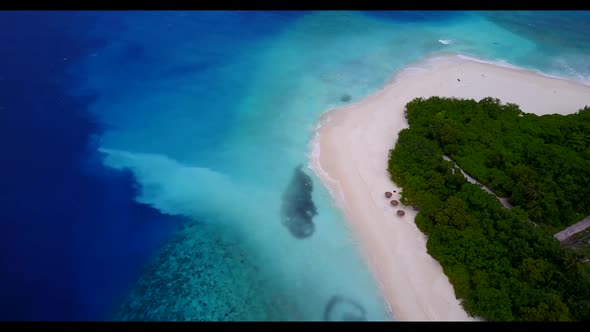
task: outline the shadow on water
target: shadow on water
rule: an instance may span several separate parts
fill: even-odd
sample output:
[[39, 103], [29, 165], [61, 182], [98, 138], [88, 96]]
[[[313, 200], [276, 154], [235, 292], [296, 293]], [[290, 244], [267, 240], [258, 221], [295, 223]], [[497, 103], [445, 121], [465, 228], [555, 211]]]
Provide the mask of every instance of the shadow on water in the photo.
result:
[[311, 236], [315, 230], [315, 226], [313, 222], [313, 217], [317, 215], [317, 209], [312, 199], [311, 194], [313, 190], [313, 186], [311, 178], [301, 170], [302, 166], [300, 165], [295, 168], [293, 176], [286, 190], [282, 196], [281, 221], [288, 229], [295, 238], [302, 239]]

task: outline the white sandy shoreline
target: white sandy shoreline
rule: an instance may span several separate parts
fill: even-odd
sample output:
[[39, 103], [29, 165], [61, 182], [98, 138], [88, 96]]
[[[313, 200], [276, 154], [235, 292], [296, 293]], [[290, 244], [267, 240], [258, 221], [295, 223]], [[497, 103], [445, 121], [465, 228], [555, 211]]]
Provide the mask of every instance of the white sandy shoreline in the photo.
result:
[[397, 190], [392, 199], [399, 199], [400, 188], [390, 181], [387, 169], [388, 152], [395, 144], [399, 130], [408, 126], [403, 113], [406, 103], [417, 97], [437, 96], [480, 99], [489, 96], [519, 105], [524, 112], [540, 114], [570, 114], [590, 103], [590, 87], [565, 79], [560, 79], [518, 68], [510, 68], [456, 55], [430, 58], [410, 66], [394, 75], [385, 87], [357, 103], [328, 111], [321, 116], [316, 136], [312, 143], [309, 166], [329, 190], [337, 205], [344, 213], [351, 229], [395, 319], [401, 321], [451, 320], [457, 321], [475, 320], [466, 314], [455, 297], [453, 289], [438, 262], [428, 255], [426, 249], [426, 238], [413, 223], [416, 213], [412, 208], [401, 207], [407, 214], [399, 218], [383, 192]]

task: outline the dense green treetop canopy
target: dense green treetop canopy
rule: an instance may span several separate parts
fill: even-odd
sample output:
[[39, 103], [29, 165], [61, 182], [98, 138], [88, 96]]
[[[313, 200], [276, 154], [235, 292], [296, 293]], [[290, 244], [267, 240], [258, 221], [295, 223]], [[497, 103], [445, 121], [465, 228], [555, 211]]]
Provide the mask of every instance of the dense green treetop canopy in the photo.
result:
[[[590, 320], [590, 283], [587, 267], [574, 252], [561, 246], [551, 233], [575, 222], [590, 214], [590, 157], [590, 109], [586, 108], [569, 116], [553, 115], [538, 116], [524, 113], [515, 104], [501, 104], [498, 99], [487, 98], [480, 101], [432, 97], [426, 100], [416, 99], [408, 103], [406, 113], [410, 128], [401, 131], [395, 148], [390, 151], [389, 170], [393, 181], [402, 187], [402, 203], [420, 208], [415, 222], [428, 237], [427, 247], [430, 254], [441, 263], [465, 309], [471, 314], [490, 320]], [[495, 197], [467, 181], [452, 162], [442, 159], [446, 154], [467, 173], [502, 197], [508, 197], [514, 207], [506, 210]]]

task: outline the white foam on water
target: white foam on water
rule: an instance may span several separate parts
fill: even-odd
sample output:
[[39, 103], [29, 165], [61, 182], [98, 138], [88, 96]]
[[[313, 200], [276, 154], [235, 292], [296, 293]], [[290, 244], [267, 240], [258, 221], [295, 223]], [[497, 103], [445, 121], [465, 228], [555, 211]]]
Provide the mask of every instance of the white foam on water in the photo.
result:
[[566, 70], [572, 75], [568, 76], [554, 74], [550, 74], [533, 68], [525, 68], [520, 66], [514, 65], [505, 60], [501, 59], [493, 60], [479, 58], [471, 55], [461, 54], [457, 54], [458, 57], [463, 59], [480, 63], [489, 64], [510, 69], [530, 71], [543, 76], [563, 80], [570, 81], [590, 86], [590, 76], [586, 77], [580, 74], [575, 71], [564, 62], [563, 66], [571, 70]]

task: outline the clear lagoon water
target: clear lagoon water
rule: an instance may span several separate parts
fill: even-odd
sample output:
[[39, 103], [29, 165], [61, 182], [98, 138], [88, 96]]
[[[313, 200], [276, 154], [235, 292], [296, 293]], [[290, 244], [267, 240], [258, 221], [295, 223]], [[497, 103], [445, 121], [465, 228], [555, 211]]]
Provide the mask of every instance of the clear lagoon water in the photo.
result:
[[0, 320], [392, 320], [342, 215], [317, 177], [307, 168], [312, 141], [319, 116], [328, 109], [362, 98], [381, 87], [397, 71], [430, 55], [456, 53], [587, 82], [590, 75], [590, 12], [354, 12], [110, 11], [104, 12], [0, 12], [0, 130], [3, 155], [0, 204], [0, 265]]

